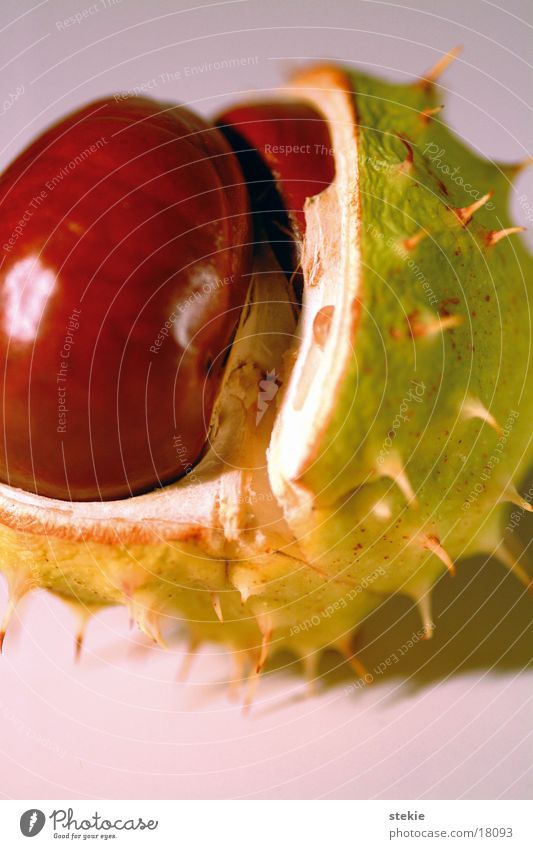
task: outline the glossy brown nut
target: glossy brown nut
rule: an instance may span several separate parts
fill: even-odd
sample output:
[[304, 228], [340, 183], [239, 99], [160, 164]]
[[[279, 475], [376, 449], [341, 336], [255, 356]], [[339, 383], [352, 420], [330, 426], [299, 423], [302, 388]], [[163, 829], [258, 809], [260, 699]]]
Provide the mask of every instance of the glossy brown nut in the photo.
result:
[[297, 102], [274, 101], [244, 105], [226, 111], [217, 118], [217, 124], [227, 136], [238, 156], [250, 190], [254, 209], [262, 214], [282, 220], [283, 215], [287, 215], [289, 227], [297, 239], [305, 233], [304, 205], [306, 198], [320, 194], [334, 179], [334, 162], [331, 140], [326, 120], [308, 104]]
[[185, 474], [201, 453], [226, 354], [248, 287], [251, 259], [248, 196], [238, 163], [221, 133], [183, 108], [166, 106], [144, 98], [114, 98], [90, 104], [46, 131], [0, 177], [1, 230], [0, 303], [1, 419], [0, 478], [11, 485], [52, 497], [76, 500], [120, 498], [152, 488]]

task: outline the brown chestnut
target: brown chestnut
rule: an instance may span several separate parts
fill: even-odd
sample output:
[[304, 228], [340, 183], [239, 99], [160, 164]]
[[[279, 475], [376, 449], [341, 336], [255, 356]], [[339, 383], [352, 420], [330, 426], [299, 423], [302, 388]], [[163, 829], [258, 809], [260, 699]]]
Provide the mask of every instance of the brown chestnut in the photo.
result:
[[145, 491], [183, 475], [202, 452], [226, 352], [245, 299], [251, 264], [249, 202], [239, 164], [222, 133], [185, 109], [134, 97], [115, 97], [92, 103], [56, 124], [30, 145], [0, 177], [1, 229], [0, 302], [1, 416], [0, 480], [41, 495], [74, 500], [114, 499]]

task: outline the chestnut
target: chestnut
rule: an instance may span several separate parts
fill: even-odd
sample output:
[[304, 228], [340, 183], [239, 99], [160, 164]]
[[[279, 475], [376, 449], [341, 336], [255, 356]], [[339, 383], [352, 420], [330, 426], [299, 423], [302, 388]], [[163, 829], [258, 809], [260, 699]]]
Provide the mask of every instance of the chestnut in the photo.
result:
[[251, 266], [249, 201], [239, 164], [221, 132], [187, 110], [142, 98], [117, 96], [89, 104], [48, 129], [11, 164], [0, 178], [1, 229], [0, 300], [1, 416], [0, 479], [13, 486], [45, 496], [69, 500], [117, 499], [151, 489], [184, 475], [202, 452], [227, 350], [246, 296]]

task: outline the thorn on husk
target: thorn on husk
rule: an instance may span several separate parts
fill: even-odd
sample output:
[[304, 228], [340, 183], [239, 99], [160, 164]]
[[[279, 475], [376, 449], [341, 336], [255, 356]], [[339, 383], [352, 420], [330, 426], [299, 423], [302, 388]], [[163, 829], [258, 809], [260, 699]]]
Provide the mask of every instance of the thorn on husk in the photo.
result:
[[430, 551], [441, 560], [441, 561], [446, 567], [450, 575], [454, 576], [456, 572], [455, 565], [441, 543], [437, 536], [430, 534], [424, 536], [422, 539], [422, 547]]
[[219, 594], [217, 592], [213, 592], [209, 595], [211, 595], [211, 599], [213, 608], [218, 620], [222, 623], [224, 622], [221, 605]]
[[488, 202], [493, 196], [493, 191], [489, 191], [485, 195], [469, 205], [461, 208], [451, 207], [451, 210], [456, 216], [462, 224], [466, 226], [471, 220], [474, 214]]
[[411, 251], [424, 239], [428, 236], [428, 232], [424, 229], [421, 229], [411, 236], [403, 240], [402, 244], [405, 250]]
[[495, 231], [491, 231], [487, 234], [486, 238], [486, 242], [488, 246], [492, 246], [496, 244], [503, 239], [511, 235], [523, 232], [527, 229], [521, 226], [514, 226]]
[[462, 403], [461, 412], [463, 418], [470, 419], [478, 419], [488, 424], [500, 437], [502, 434], [502, 429], [501, 427], [495, 418], [479, 399], [475, 398], [468, 398]]

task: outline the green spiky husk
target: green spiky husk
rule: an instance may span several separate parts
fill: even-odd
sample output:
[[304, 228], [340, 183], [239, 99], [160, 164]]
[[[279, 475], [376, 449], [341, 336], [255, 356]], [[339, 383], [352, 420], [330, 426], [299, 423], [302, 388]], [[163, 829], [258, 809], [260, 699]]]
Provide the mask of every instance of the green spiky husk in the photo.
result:
[[[93, 505], [89, 513], [33, 497], [20, 508], [18, 492], [2, 487], [0, 561], [16, 595], [33, 586], [43, 587], [92, 610], [104, 604], [126, 603], [142, 628], [154, 638], [176, 626], [194, 642], [217, 640], [261, 663], [266, 652], [288, 647], [304, 657], [332, 644], [344, 651], [354, 630], [388, 594], [399, 592], [421, 601], [450, 562], [472, 553], [492, 551], [501, 542], [504, 503], [531, 462], [531, 258], [517, 237], [490, 244], [492, 232], [509, 226], [507, 207], [512, 171], [478, 157], [450, 132], [440, 117], [424, 113], [438, 104], [433, 85], [392, 85], [358, 74], [318, 69], [297, 80], [293, 89], [327, 114], [331, 88], [339, 88], [339, 123], [353, 121], [358, 177], [348, 186], [336, 185], [339, 220], [331, 220], [332, 194], [308, 202], [309, 229], [303, 252], [307, 280], [299, 335], [311, 345], [305, 319], [320, 305], [334, 303], [337, 313], [324, 362], [302, 344], [273, 346], [261, 362], [253, 349], [230, 360], [225, 391], [226, 418], [236, 415], [232, 443], [221, 462], [208, 455], [197, 468], [198, 485], [187, 479], [167, 488], [163, 509], [159, 493], [131, 500], [131, 506]], [[258, 429], [255, 420], [258, 381], [272, 366], [281, 369], [283, 387]], [[320, 416], [305, 408], [294, 418], [292, 409], [307, 356]], [[284, 334], [291, 335], [290, 287], [277, 279]], [[244, 338], [265, 322], [263, 308], [254, 299], [241, 327]], [[491, 190], [493, 199], [465, 222], [456, 211]], [[332, 283], [328, 252], [340, 251], [348, 258]], [[328, 383], [328, 358], [334, 351], [342, 366]], [[316, 233], [325, 234], [322, 261], [317, 263]], [[423, 228], [426, 238], [405, 243]], [[334, 144], [345, 144], [331, 125]], [[59, 526], [52, 515], [56, 508], [63, 518]], [[482, 410], [490, 411], [491, 421], [479, 417]]]

